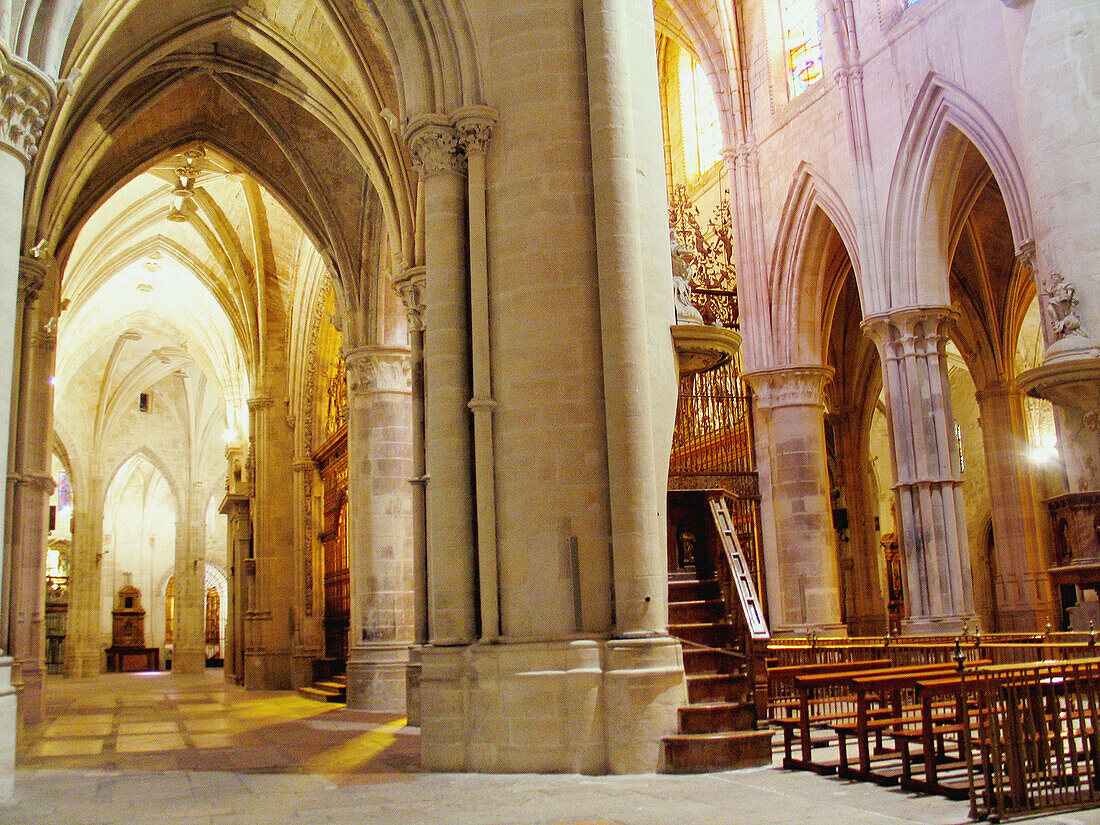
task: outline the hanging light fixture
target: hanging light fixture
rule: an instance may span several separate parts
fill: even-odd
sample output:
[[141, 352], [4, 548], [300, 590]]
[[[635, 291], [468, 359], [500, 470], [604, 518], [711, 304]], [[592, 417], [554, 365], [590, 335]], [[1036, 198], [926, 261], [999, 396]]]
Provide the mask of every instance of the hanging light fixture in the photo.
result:
[[186, 165], [176, 169], [176, 175], [178, 179], [178, 186], [173, 189], [171, 197], [171, 209], [167, 219], [174, 222], [185, 222], [187, 218], [183, 211], [185, 203], [192, 198], [194, 185], [196, 178], [196, 171], [193, 165], [193, 157], [187, 156]]

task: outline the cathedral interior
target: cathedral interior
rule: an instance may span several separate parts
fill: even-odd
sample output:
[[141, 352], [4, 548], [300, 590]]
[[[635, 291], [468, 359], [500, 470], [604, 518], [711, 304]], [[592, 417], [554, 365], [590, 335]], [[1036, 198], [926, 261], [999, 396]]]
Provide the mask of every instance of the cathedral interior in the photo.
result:
[[0, 623], [0, 797], [11, 799], [21, 745], [49, 719], [50, 697], [106, 673], [208, 675], [249, 695], [280, 691], [404, 721], [418, 732], [418, 771], [631, 774], [771, 763], [772, 734], [756, 716], [731, 723], [774, 644], [839, 640], [1087, 638], [1100, 615], [1100, 209], [1100, 7], [1092, 0], [328, 0], [0, 0], [0, 394], [10, 397]]

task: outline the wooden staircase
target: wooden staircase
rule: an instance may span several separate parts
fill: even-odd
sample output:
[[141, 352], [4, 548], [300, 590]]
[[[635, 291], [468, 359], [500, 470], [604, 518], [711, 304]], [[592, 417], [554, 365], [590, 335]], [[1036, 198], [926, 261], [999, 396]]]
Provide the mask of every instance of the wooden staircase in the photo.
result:
[[757, 717], [751, 677], [747, 674], [744, 655], [729, 649], [734, 630], [717, 579], [700, 580], [690, 571], [669, 574], [669, 632], [682, 640], [689, 703], [679, 709], [679, 733], [663, 738], [666, 771], [679, 773], [712, 771], [770, 764], [772, 759], [772, 731], [756, 729]]
[[306, 698], [321, 702], [334, 703], [346, 703], [346, 675], [338, 675], [316, 680], [311, 686], [297, 688], [298, 694]]

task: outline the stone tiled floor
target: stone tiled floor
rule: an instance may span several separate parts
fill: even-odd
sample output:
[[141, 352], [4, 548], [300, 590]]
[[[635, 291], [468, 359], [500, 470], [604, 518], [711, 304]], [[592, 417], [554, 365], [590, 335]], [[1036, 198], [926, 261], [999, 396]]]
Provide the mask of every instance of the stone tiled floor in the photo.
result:
[[[200, 677], [110, 675], [84, 681], [54, 680], [50, 682], [47, 719], [21, 738], [14, 805], [0, 809], [2, 825], [192, 825], [367, 823], [378, 825], [713, 825], [892, 824], [948, 825], [967, 821], [967, 804], [796, 772], [765, 768], [692, 776], [649, 775], [621, 777], [437, 774], [418, 773], [418, 735], [399, 719], [356, 712], [308, 701], [288, 693], [248, 693], [222, 683], [219, 670]], [[1032, 819], [1049, 825], [1100, 825], [1100, 809]]]

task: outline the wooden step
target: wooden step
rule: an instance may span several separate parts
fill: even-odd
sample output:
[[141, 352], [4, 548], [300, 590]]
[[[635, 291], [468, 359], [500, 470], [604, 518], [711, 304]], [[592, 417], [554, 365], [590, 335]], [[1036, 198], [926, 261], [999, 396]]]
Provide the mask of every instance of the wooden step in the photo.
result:
[[739, 701], [745, 698], [746, 693], [751, 694], [751, 686], [746, 678], [738, 675], [718, 674], [700, 674], [686, 676], [689, 703], [720, 701]]
[[691, 647], [684, 644], [683, 651], [683, 659], [685, 672], [689, 675], [711, 673], [742, 674], [744, 667], [744, 654], [709, 647]]
[[707, 599], [705, 600], [677, 601], [669, 603], [669, 622], [673, 624], [710, 622], [718, 622], [725, 619], [725, 606], [722, 599]]
[[724, 622], [698, 622], [669, 624], [668, 630], [670, 634], [682, 640], [699, 645], [720, 648], [724, 648], [732, 638], [730, 623]]
[[745, 701], [716, 701], [686, 705], [678, 709], [679, 733], [686, 734], [756, 730], [756, 711], [753, 703]]
[[702, 580], [692, 579], [669, 581], [669, 603], [676, 602], [713, 599], [720, 598], [721, 592], [717, 580], [713, 579]]
[[672, 773], [702, 772], [768, 765], [772, 763], [772, 730], [689, 734], [685, 733], [663, 737], [665, 771]]

